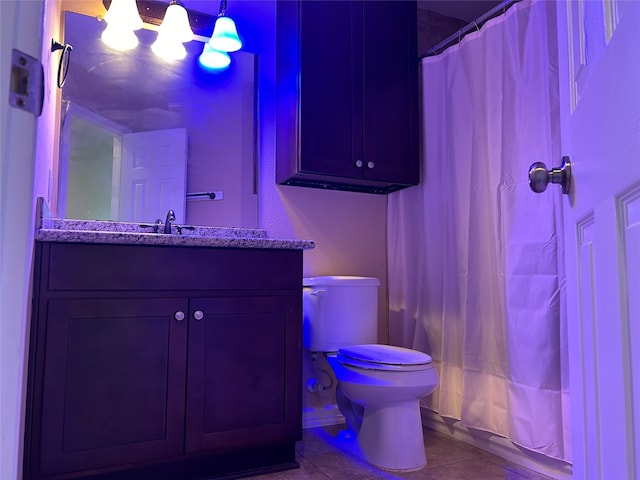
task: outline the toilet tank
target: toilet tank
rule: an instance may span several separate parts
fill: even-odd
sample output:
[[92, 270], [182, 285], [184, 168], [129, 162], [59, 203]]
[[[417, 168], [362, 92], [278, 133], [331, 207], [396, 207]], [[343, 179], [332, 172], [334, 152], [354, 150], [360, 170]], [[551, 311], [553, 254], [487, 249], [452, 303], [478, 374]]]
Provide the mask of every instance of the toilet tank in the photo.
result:
[[372, 343], [377, 343], [377, 320], [379, 279], [370, 277], [342, 276], [317, 276], [303, 279], [303, 327], [305, 347], [311, 351], [334, 352], [343, 346]]

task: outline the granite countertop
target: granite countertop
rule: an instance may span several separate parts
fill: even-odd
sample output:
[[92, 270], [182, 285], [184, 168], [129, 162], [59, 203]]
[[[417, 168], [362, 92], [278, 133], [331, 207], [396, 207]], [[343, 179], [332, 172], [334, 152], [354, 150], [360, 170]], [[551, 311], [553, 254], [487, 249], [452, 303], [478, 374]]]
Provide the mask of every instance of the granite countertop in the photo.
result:
[[35, 241], [121, 244], [189, 246], [241, 248], [296, 249], [312, 249], [315, 245], [313, 241], [307, 240], [270, 239], [264, 229], [221, 227], [191, 226], [176, 224], [172, 226], [172, 234], [153, 233], [153, 224], [132, 223], [128, 222], [96, 221], [43, 218], [40, 226], [35, 233]]

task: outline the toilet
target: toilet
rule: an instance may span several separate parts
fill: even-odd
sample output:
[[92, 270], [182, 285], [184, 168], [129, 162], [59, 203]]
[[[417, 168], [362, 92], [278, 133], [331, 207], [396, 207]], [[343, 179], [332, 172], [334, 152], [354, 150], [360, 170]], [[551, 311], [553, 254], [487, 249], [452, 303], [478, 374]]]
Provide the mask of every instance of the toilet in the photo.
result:
[[425, 453], [419, 403], [420, 398], [432, 392], [440, 381], [429, 354], [406, 348], [377, 344], [377, 317], [379, 280], [371, 277], [339, 276], [306, 277], [303, 282], [304, 344], [308, 350], [324, 354], [336, 377], [336, 403], [346, 422], [347, 430], [339, 434], [340, 444], [377, 468], [393, 471], [408, 471], [419, 470], [427, 464]]

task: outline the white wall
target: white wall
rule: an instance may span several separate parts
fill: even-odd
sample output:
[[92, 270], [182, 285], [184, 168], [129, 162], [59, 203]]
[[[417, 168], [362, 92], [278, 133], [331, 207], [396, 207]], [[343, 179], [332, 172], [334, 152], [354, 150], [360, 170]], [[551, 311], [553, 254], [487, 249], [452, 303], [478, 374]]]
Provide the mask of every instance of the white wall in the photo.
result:
[[[316, 241], [316, 248], [304, 252], [304, 275], [309, 276], [334, 274], [372, 276], [381, 279], [379, 310], [379, 336], [382, 341], [387, 341], [386, 246], [386, 196], [275, 185], [275, 2], [261, 2], [261, 23], [252, 26], [263, 42], [255, 45], [259, 57], [260, 143], [259, 224], [273, 237], [309, 239]], [[303, 402], [305, 418], [322, 418], [326, 406], [335, 402], [333, 389], [319, 393], [309, 393], [303, 388]], [[320, 380], [324, 376], [313, 370], [309, 353], [304, 351], [303, 372], [303, 385], [312, 377], [317, 376]], [[248, 49], [254, 47], [249, 41]]]
[[34, 191], [35, 197], [42, 197], [49, 203], [57, 185], [54, 173], [58, 167], [59, 128], [60, 124], [60, 108], [61, 90], [57, 86], [57, 73], [61, 51], [51, 52], [51, 39], [61, 42], [63, 38], [61, 31], [61, 7], [59, 1], [42, 0], [44, 4], [44, 15], [42, 25], [42, 62], [45, 74], [45, 100], [42, 115], [38, 118]]
[[250, 38], [245, 44], [259, 55], [260, 160], [259, 185], [259, 224], [275, 237], [312, 239], [316, 242], [316, 249], [305, 252], [304, 275], [343, 274], [378, 276], [383, 283], [382, 292], [386, 292], [386, 196], [275, 185], [275, 2], [256, 2], [261, 10], [260, 22], [251, 26], [262, 41], [253, 45]]

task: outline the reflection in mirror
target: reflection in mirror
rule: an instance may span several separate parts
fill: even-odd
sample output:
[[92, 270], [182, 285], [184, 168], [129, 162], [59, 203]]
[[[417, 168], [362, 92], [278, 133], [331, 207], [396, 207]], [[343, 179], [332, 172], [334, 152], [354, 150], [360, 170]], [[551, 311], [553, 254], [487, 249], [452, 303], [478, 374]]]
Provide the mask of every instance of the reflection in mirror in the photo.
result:
[[[255, 55], [244, 52], [235, 52], [229, 69], [216, 73], [203, 71], [196, 62], [204, 44], [195, 41], [185, 44], [188, 54], [186, 60], [169, 63], [156, 57], [150, 47], [155, 40], [156, 32], [144, 29], [136, 31], [140, 43], [135, 50], [122, 53], [109, 48], [99, 39], [105, 24], [95, 18], [65, 11], [65, 42], [73, 46], [68, 76], [62, 92], [62, 119], [57, 203], [58, 216], [66, 218], [150, 222], [165, 215], [169, 208], [176, 212], [177, 222], [198, 225], [257, 227], [257, 196], [255, 192], [254, 139]], [[215, 192], [216, 197], [195, 194]]]

